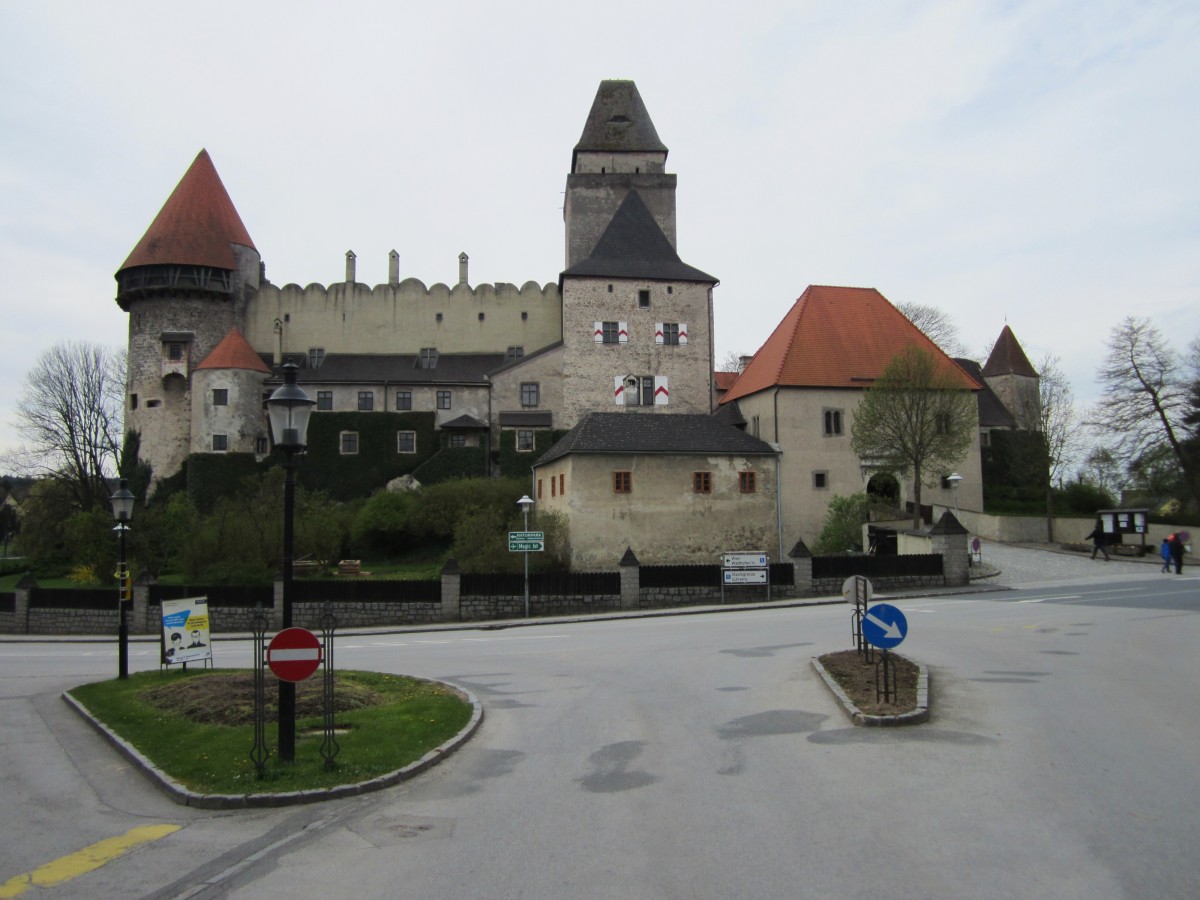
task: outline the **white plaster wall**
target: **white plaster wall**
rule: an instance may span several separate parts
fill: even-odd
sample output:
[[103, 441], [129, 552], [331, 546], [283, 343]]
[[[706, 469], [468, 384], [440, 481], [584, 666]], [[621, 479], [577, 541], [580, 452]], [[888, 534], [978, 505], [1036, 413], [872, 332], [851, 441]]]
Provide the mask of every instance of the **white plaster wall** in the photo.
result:
[[[568, 278], [564, 280], [563, 361], [563, 427], [570, 428], [586, 413], [620, 411], [613, 398], [614, 376], [667, 375], [670, 399], [666, 406], [640, 407], [643, 412], [668, 413], [707, 413], [711, 410], [712, 380], [711, 286], [703, 284], [591, 278]], [[594, 342], [595, 322], [622, 321], [628, 324], [629, 338], [625, 344], [605, 344]], [[687, 323], [688, 344], [672, 346], [655, 344], [655, 325], [660, 322]], [[650, 307], [639, 308], [638, 290], [651, 290]]]
[[[748, 458], [645, 455], [638, 456], [574, 454], [535, 471], [535, 480], [544, 479], [539, 507], [568, 514], [572, 565], [579, 568], [613, 568], [629, 545], [643, 564], [713, 563], [727, 551], [775, 549], [775, 483], [773, 458]], [[632, 472], [632, 494], [615, 494], [612, 489], [613, 471]], [[712, 494], [693, 493], [693, 472], [706, 470], [712, 474]], [[738, 471], [755, 471], [758, 490], [751, 495], [738, 492]], [[561, 471], [566, 473], [566, 497], [551, 498], [547, 480]]]
[[[859, 390], [782, 388], [777, 391], [770, 389], [738, 401], [742, 414], [748, 421], [747, 432], [755, 434], [753, 417], [758, 416], [758, 437], [781, 447], [781, 484], [785, 548], [801, 538], [811, 548], [820, 534], [830, 498], [865, 491], [870, 474], [864, 479], [859, 460], [849, 445], [854, 412], [863, 394]], [[973, 430], [972, 445], [956, 470], [963, 478], [958, 487], [958, 501], [962, 508], [982, 508], [982, 479], [977, 426]], [[939, 503], [954, 508], [954, 492], [950, 489], [925, 485], [922, 492], [923, 505]], [[842, 435], [826, 437], [824, 433], [824, 413], [826, 409], [842, 410]], [[902, 503], [912, 498], [912, 480], [899, 477]], [[813, 473], [822, 470], [827, 474], [826, 489], [814, 488]]]
[[[266, 413], [262, 409], [262, 397], [266, 377], [263, 373], [240, 369], [201, 369], [193, 373], [192, 382], [191, 434], [190, 453], [211, 453], [213, 434], [225, 434], [227, 438], [227, 453], [254, 453], [256, 439], [270, 436]], [[226, 389], [229, 402], [224, 406], [214, 406], [212, 393], [216, 389]]]

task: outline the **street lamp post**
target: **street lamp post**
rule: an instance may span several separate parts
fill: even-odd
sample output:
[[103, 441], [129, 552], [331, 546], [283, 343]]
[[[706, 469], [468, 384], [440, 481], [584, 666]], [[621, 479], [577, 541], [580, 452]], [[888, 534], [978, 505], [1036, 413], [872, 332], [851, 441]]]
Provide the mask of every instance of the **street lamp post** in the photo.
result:
[[[529, 594], [529, 552], [527, 549], [524, 553], [524, 593], [525, 617], [529, 618], [529, 607], [530, 603]], [[535, 502], [527, 495], [523, 495], [517, 502], [522, 508], [524, 515], [524, 530], [528, 534], [529, 526], [529, 509]]]
[[[294, 536], [295, 455], [305, 449], [309, 419], [315, 402], [296, 384], [298, 366], [290, 362], [282, 367], [284, 383], [272, 393], [267, 403], [272, 436], [275, 447], [284, 451], [285, 483], [284, 508], [284, 536], [282, 586], [282, 625], [284, 629], [292, 627], [292, 593]], [[279, 680], [278, 754], [282, 762], [293, 762], [295, 755], [295, 683]]]
[[129, 529], [127, 523], [131, 518], [136, 498], [128, 489], [128, 480], [123, 478], [119, 481], [119, 487], [110, 500], [117, 524], [114, 529], [118, 533], [119, 545], [119, 563], [117, 575], [119, 584], [118, 605], [119, 616], [118, 637], [118, 679], [128, 679], [128, 631], [127, 608], [130, 601], [126, 549], [126, 535]]
[[946, 477], [946, 481], [950, 483], [953, 492], [955, 508], [955, 517], [958, 518], [959, 510], [957, 496], [957, 492], [959, 484], [962, 480], [962, 476], [956, 472], [952, 472], [949, 476]]

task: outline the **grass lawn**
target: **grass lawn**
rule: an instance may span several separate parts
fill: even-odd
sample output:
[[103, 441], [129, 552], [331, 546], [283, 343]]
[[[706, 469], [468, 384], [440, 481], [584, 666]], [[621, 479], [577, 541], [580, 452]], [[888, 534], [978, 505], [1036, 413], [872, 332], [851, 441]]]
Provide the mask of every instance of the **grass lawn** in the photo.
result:
[[315, 676], [297, 685], [297, 730], [295, 763], [286, 765], [276, 758], [278, 681], [269, 673], [266, 678], [266, 742], [271, 752], [261, 781], [249, 756], [254, 741], [252, 672], [218, 669], [195, 672], [140, 672], [123, 681], [116, 679], [77, 687], [68, 693], [177, 782], [198, 793], [243, 794], [318, 789], [367, 780], [400, 769], [457, 734], [468, 723], [473, 709], [465, 699], [446, 686], [405, 676], [342, 670], [335, 675], [336, 737], [340, 747], [333, 770], [326, 770], [319, 750], [323, 741], [321, 678]]

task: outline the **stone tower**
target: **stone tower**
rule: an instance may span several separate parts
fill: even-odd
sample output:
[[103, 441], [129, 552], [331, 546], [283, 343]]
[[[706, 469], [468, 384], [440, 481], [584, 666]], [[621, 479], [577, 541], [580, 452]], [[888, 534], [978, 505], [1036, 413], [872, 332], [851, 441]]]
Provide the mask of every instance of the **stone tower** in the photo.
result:
[[1013, 416], [1019, 429], [1032, 430], [1040, 429], [1040, 377], [1029, 361], [1011, 329], [1005, 325], [982, 370], [982, 375], [988, 386]]
[[600, 84], [580, 139], [573, 151], [571, 169], [567, 179], [564, 208], [566, 257], [565, 267], [569, 268], [587, 258], [630, 190], [637, 191], [673, 248], [676, 244], [676, 175], [664, 173], [668, 149], [659, 138], [634, 82], [629, 80], [606, 80]]
[[707, 413], [711, 412], [713, 358], [712, 291], [718, 279], [681, 261], [676, 248], [675, 213], [676, 176], [663, 173], [667, 153], [632, 81], [602, 81], [580, 140], [574, 150], [565, 203], [567, 266], [561, 275], [563, 408], [556, 425], [569, 429], [588, 412], [624, 409], [637, 413]]
[[191, 374], [233, 328], [242, 328], [247, 301], [259, 288], [261, 259], [206, 151], [200, 152], [116, 275], [118, 305], [129, 314], [128, 370], [125, 427], [141, 433], [141, 456], [150, 463], [156, 478], [177, 472], [190, 451], [192, 412]]

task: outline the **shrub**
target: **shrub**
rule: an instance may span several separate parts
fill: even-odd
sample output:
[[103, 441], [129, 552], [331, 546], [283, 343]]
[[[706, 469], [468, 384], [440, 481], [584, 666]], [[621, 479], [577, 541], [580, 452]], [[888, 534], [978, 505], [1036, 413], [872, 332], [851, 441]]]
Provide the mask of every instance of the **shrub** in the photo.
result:
[[868, 521], [870, 504], [867, 494], [861, 492], [847, 496], [835, 496], [829, 502], [824, 523], [812, 552], [816, 555], [830, 555], [843, 553], [852, 549], [861, 549], [862, 535], [862, 525]]

